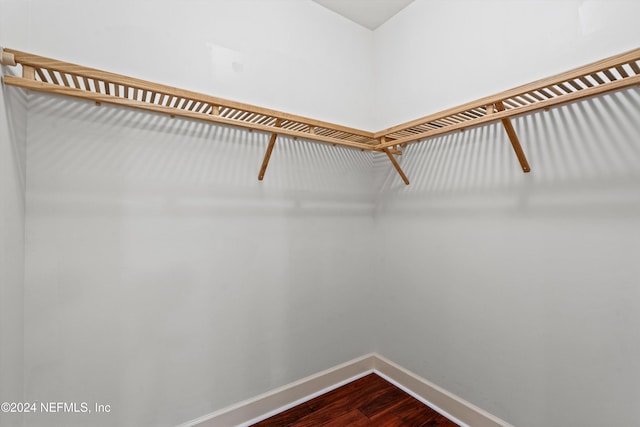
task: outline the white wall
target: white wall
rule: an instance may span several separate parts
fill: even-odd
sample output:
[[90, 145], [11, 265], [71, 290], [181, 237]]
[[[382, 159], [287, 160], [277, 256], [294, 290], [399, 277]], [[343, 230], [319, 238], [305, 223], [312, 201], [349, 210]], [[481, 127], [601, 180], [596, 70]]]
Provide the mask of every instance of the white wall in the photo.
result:
[[29, 417], [27, 425], [121, 425], [175, 425], [367, 353], [373, 344], [368, 335], [369, 300], [363, 299], [371, 266], [367, 251], [372, 239], [371, 199], [366, 190], [372, 164], [366, 153], [328, 146], [283, 142], [277, 145], [264, 182], [256, 179], [268, 136], [108, 107], [43, 96], [33, 96], [29, 120], [27, 211], [27, 260], [25, 310], [25, 378], [27, 399], [102, 402], [115, 408], [109, 416]]
[[[29, 103], [27, 202], [27, 247], [25, 289], [25, 391], [27, 400], [96, 402], [111, 405], [110, 415], [39, 415], [26, 417], [26, 425], [176, 425], [367, 353], [373, 346], [369, 333], [370, 299], [362, 298], [371, 282], [372, 200], [370, 189], [371, 157], [357, 150], [279, 139], [263, 183], [256, 180], [269, 135], [221, 127], [33, 93]], [[64, 2], [32, 1], [30, 51], [209, 93], [364, 127], [369, 117], [364, 96], [370, 86], [359, 71], [370, 58], [370, 39], [364, 30], [332, 15], [311, 1], [241, 2], [237, 1], [139, 2]], [[327, 86], [340, 91], [341, 105], [327, 95]], [[99, 20], [78, 20], [79, 15], [99, 16]]]
[[640, 36], [636, 20], [640, 6], [636, 0], [417, 0], [375, 31], [375, 105], [386, 107], [374, 110], [376, 125], [381, 129], [508, 89], [638, 47]]
[[372, 102], [370, 65], [373, 53], [373, 41], [369, 31], [342, 18], [310, 0], [214, 0], [136, 0], [103, 0], [88, 2], [80, 0], [31, 0], [33, 37], [29, 49], [47, 56], [205, 93], [361, 128], [370, 128]]
[[[400, 161], [413, 184], [406, 188], [390, 170], [382, 172], [376, 223], [379, 252], [377, 295], [379, 306], [377, 350], [383, 355], [519, 427], [562, 426], [640, 425], [640, 374], [640, 294], [638, 288], [640, 241], [640, 121], [640, 89], [633, 89], [513, 120], [533, 169], [530, 174], [522, 174], [502, 127], [494, 125], [445, 136], [409, 148]], [[421, 115], [639, 46], [640, 29], [630, 21], [640, 14], [639, 2], [417, 1], [376, 33], [380, 48], [378, 104], [390, 105], [390, 123]], [[458, 80], [466, 72], [470, 81]], [[487, 43], [492, 34], [497, 44]]]
[[[23, 300], [24, 264], [24, 234], [26, 142], [26, 93], [21, 90], [3, 88], [0, 97], [0, 402], [21, 401], [23, 394]], [[17, 425], [16, 416], [0, 413], [0, 426]]]
[[[21, 401], [23, 397], [23, 293], [24, 271], [24, 229], [26, 162], [26, 139], [27, 95], [24, 91], [2, 86], [0, 90], [0, 402], [14, 402]], [[26, 8], [16, 2], [0, 0], [0, 44], [21, 40], [25, 32], [23, 27], [26, 23]], [[21, 417], [16, 414], [0, 413], [0, 426], [16, 426], [21, 424]], [[2, 66], [0, 70], [3, 74], [12, 72], [9, 68]]]

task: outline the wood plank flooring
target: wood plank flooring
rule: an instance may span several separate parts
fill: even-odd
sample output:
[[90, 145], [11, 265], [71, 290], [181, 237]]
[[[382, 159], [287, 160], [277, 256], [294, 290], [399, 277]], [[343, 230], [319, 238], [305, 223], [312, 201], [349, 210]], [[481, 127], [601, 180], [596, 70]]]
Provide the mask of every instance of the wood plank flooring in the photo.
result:
[[344, 386], [308, 401], [256, 424], [252, 427], [313, 427], [317, 426], [332, 427], [348, 426], [353, 427], [369, 426], [386, 427], [457, 427], [457, 425], [406, 393], [375, 374], [370, 374]]

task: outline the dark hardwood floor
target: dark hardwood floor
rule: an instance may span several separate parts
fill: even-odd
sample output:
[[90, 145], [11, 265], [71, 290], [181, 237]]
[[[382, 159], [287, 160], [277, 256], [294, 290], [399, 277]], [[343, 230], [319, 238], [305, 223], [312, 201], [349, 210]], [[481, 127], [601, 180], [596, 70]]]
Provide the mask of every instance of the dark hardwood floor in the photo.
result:
[[354, 427], [367, 426], [392, 427], [457, 427], [457, 425], [406, 393], [375, 374], [371, 374], [258, 423], [253, 427], [305, 427], [318, 426], [333, 427], [350, 426]]

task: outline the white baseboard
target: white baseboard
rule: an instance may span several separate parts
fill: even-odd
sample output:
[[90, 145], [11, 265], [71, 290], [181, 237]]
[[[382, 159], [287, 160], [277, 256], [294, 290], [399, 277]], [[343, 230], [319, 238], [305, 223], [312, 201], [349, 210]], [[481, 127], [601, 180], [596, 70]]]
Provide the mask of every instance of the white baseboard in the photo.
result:
[[224, 427], [235, 426], [246, 427], [311, 399], [371, 373], [374, 372], [463, 427], [514, 427], [502, 420], [375, 353], [371, 353], [255, 397], [188, 422], [178, 427]]
[[512, 425], [489, 413], [446, 390], [386, 359], [380, 355], [374, 354], [374, 372], [435, 410], [463, 427], [513, 427]]
[[181, 425], [178, 427], [219, 427], [240, 426], [245, 427], [274, 415], [341, 386], [372, 372], [375, 354], [369, 354], [273, 390]]

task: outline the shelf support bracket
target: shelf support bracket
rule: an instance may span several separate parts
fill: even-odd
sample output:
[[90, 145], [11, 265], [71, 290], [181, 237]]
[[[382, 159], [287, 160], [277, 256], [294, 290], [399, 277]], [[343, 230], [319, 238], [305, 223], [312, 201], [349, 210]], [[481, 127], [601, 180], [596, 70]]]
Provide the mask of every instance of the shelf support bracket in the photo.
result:
[[[274, 132], [272, 133], [263, 161], [258, 177], [258, 181], [262, 181], [266, 172], [267, 167], [274, 147], [278, 134]], [[281, 119], [277, 119], [275, 126], [280, 128], [281, 123]]]
[[[394, 156], [388, 147], [386, 147], [382, 149], [386, 154], [406, 185], [409, 185], [410, 182], [398, 163]], [[386, 140], [385, 137], [381, 137], [380, 142], [384, 144]]]
[[[520, 164], [522, 169], [524, 173], [529, 173], [531, 169], [514, 128], [509, 118], [500, 119], [506, 132]], [[498, 101], [495, 105], [498, 112], [504, 111], [505, 109], [504, 103], [502, 101]], [[487, 112], [489, 113], [489, 108]]]

